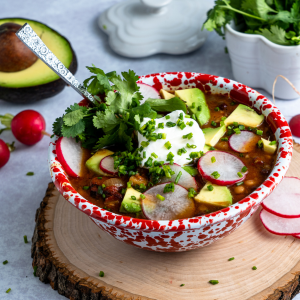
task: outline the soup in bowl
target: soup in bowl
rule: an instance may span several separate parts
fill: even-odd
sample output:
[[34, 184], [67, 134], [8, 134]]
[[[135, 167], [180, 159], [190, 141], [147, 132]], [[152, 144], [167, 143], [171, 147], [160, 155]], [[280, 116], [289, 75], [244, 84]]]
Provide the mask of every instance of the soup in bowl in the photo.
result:
[[[287, 171], [292, 155], [292, 138], [287, 122], [276, 107], [266, 98], [247, 86], [225, 78], [204, 74], [184, 72], [173, 72], [140, 76], [138, 82], [140, 86], [146, 85], [152, 87], [174, 106], [171, 112], [164, 106], [166, 102], [162, 101], [157, 115], [139, 120], [140, 127], [132, 133], [136, 141], [136, 147], [133, 152], [119, 151], [118, 146], [113, 145], [92, 151], [81, 148], [81, 161], [78, 174], [72, 176], [61, 152], [63, 137], [54, 136], [49, 147], [49, 166], [52, 179], [59, 191], [67, 201], [89, 216], [95, 224], [118, 240], [143, 249], [162, 252], [181, 252], [205, 246], [224, 237], [239, 227], [254, 213], [261, 203], [278, 185]], [[154, 109], [158, 102], [152, 99], [148, 100]]]

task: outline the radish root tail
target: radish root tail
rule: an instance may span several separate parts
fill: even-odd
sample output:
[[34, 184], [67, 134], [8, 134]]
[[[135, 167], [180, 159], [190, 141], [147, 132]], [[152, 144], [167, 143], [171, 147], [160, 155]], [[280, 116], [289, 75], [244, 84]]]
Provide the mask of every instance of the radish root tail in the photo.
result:
[[300, 93], [295, 87], [285, 76], [281, 75], [277, 75], [273, 83], [272, 94], [273, 102], [275, 105], [275, 87], [278, 77], [280, 77], [284, 79], [294, 90], [299, 96], [300, 94]]

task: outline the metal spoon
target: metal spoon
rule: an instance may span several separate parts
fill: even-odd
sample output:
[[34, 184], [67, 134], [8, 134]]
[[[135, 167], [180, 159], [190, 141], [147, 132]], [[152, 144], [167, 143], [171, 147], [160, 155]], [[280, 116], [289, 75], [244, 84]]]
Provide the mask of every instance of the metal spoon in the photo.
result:
[[25, 23], [16, 33], [17, 37], [39, 58], [49, 67], [61, 78], [76, 91], [82, 96], [93, 102], [94, 98], [86, 89], [62, 63], [48, 48], [34, 31], [28, 23]]

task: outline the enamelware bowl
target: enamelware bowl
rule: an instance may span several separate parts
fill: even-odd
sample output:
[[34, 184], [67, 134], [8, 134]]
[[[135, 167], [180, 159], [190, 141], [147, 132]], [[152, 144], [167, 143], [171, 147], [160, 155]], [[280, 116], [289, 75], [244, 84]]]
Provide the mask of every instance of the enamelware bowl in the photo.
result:
[[[300, 45], [294, 46], [287, 46], [276, 44], [272, 42], [263, 36], [255, 34], [247, 34], [238, 31], [234, 24], [226, 24], [226, 42], [231, 61], [234, 78], [239, 81], [254, 88], [262, 88], [272, 95], [273, 83], [277, 75], [283, 75], [293, 83], [296, 89], [300, 90]], [[295, 99], [299, 96], [289, 85], [284, 79], [279, 78], [276, 84], [275, 93], [275, 97], [287, 100]]]
[[148, 84], [159, 90], [163, 88], [172, 90], [196, 87], [213, 94], [229, 94], [232, 99], [255, 108], [265, 116], [278, 142], [278, 152], [275, 166], [266, 181], [248, 196], [237, 203], [221, 210], [207, 215], [180, 220], [162, 221], [137, 219], [116, 214], [100, 208], [82, 197], [71, 185], [62, 166], [57, 160], [56, 151], [56, 142], [59, 137], [54, 137], [50, 143], [48, 160], [51, 177], [57, 188], [66, 200], [91, 218], [100, 228], [119, 240], [129, 244], [143, 249], [161, 252], [177, 252], [190, 250], [209, 245], [214, 242], [224, 237], [242, 225], [257, 209], [265, 197], [269, 195], [280, 182], [286, 173], [290, 163], [292, 155], [293, 142], [288, 124], [278, 109], [266, 98], [252, 89], [240, 83], [224, 78], [216, 76], [196, 73], [182, 72], [174, 72], [170, 73], [160, 73], [142, 76], [140, 78], [140, 82]]

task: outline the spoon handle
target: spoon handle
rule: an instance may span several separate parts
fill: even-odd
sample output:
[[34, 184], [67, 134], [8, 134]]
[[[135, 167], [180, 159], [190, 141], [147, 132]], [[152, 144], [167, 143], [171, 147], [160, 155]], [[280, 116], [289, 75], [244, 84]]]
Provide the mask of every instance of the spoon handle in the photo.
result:
[[28, 23], [25, 23], [17, 32], [16, 34], [19, 39], [40, 59], [50, 68], [61, 78], [76, 91], [81, 95], [86, 98], [93, 102], [94, 98], [86, 89], [62, 63], [48, 48], [34, 31]]

